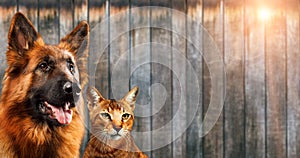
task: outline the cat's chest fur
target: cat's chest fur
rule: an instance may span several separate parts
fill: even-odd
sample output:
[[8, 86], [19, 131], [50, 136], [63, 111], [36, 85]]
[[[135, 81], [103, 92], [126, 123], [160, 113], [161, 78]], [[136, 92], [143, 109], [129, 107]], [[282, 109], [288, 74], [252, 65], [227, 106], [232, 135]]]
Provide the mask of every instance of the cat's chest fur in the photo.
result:
[[86, 148], [84, 158], [126, 158], [147, 158], [147, 156], [141, 152], [140, 151], [136, 146], [132, 139], [131, 139], [130, 143], [128, 140], [123, 142], [119, 142], [119, 144], [112, 145], [119, 148], [114, 148], [104, 143], [98, 139], [93, 136], [91, 136], [91, 140]]

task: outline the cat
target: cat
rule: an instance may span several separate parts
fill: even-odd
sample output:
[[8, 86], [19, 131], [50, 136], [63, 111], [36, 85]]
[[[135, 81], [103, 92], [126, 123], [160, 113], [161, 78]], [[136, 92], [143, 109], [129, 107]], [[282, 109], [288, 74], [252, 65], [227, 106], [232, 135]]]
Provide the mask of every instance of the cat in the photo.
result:
[[109, 99], [105, 99], [96, 88], [89, 87], [87, 91], [88, 109], [89, 109], [91, 129], [91, 136], [84, 153], [84, 158], [93, 158], [97, 157], [102, 158], [107, 158], [111, 157], [118, 158], [148, 158], [136, 145], [133, 138], [130, 133], [134, 122], [134, 111], [136, 99], [138, 92], [138, 87], [135, 87], [128, 92], [123, 98], [119, 100]]

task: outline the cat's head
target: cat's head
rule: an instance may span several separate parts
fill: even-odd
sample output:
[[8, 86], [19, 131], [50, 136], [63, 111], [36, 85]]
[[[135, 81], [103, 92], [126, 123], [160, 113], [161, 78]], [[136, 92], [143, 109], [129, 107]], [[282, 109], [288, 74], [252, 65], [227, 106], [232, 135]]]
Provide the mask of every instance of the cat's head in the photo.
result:
[[87, 98], [89, 103], [88, 104], [89, 111], [91, 124], [92, 128], [92, 133], [98, 137], [102, 139], [109, 140], [119, 140], [120, 138], [124, 138], [129, 135], [133, 125], [134, 121], [134, 113], [133, 113], [135, 106], [136, 99], [138, 92], [138, 87], [135, 87], [129, 91], [122, 99], [118, 100], [108, 99], [104, 98], [96, 88], [88, 88]]

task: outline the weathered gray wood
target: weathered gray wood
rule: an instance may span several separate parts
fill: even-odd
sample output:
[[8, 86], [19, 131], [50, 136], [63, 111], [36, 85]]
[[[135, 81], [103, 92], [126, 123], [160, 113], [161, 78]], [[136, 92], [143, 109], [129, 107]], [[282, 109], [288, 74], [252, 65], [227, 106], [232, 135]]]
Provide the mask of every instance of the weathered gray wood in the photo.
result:
[[48, 6], [46, 1], [39, 1], [38, 5], [39, 9], [38, 16], [39, 14], [39, 19], [38, 28], [39, 32], [44, 40], [45, 43], [50, 44], [57, 44], [59, 41], [59, 23], [58, 6], [52, 7], [53, 6]]
[[[196, 43], [197, 47], [192, 41], [187, 41], [186, 46], [186, 52], [187, 60], [191, 63], [193, 71], [189, 69], [186, 70], [186, 84], [187, 92], [186, 96], [187, 114], [186, 119], [192, 121], [188, 128], [186, 132], [186, 157], [193, 158], [198, 158], [203, 157], [203, 151], [202, 153], [203, 146], [200, 128], [202, 123], [202, 105], [203, 107], [202, 100], [203, 96], [202, 91], [202, 83], [203, 79], [202, 74], [202, 64], [203, 60], [202, 55], [203, 51], [202, 46], [202, 28], [200, 27], [202, 20], [202, 13], [203, 5], [201, 0], [187, 0], [187, 6], [194, 4], [197, 4], [197, 9], [193, 10], [189, 10], [187, 7], [187, 15], [188, 17], [186, 25], [187, 32], [187, 36], [191, 37], [195, 39], [195, 41], [199, 41], [199, 43]], [[196, 85], [200, 88], [199, 91], [200, 94], [198, 94], [200, 99], [198, 104], [198, 108], [194, 117], [189, 113], [195, 110], [194, 106], [190, 106], [194, 100], [190, 93], [192, 93]], [[191, 84], [193, 80], [193, 72], [196, 76], [198, 81], [198, 85]]]
[[[109, 83], [110, 89], [109, 97], [117, 99], [121, 98], [128, 92], [129, 88], [129, 53], [130, 55], [129, 48], [129, 12], [128, 10], [130, 5], [124, 6], [121, 8], [115, 7], [111, 5], [110, 8], [110, 21], [109, 27], [110, 36], [109, 34], [110, 40], [109, 54], [110, 56], [110, 81]], [[124, 3], [127, 4], [128, 0], [124, 0]], [[111, 0], [111, 3], [114, 3], [114, 0]]]
[[243, 1], [231, 0], [233, 1], [224, 1], [224, 60], [226, 67], [226, 77], [227, 81], [226, 88], [226, 96], [224, 108], [224, 114], [225, 122], [224, 126], [225, 130], [224, 136], [225, 154], [224, 152], [225, 157], [244, 157], [245, 153], [245, 117], [244, 113], [245, 108], [244, 101], [244, 18]]
[[[137, 9], [138, 6], [132, 5], [131, 8], [135, 8], [131, 11], [130, 18], [130, 38], [131, 42], [130, 63], [130, 74], [131, 72], [130, 86], [132, 87], [136, 85], [139, 86], [139, 93], [136, 104], [135, 113], [136, 114], [135, 121], [133, 129], [135, 132], [139, 132], [144, 133], [142, 137], [135, 138], [135, 141], [138, 147], [142, 150], [146, 150], [148, 152], [145, 152], [150, 158], [151, 154], [151, 133], [148, 131], [151, 131], [151, 84], [151, 79], [150, 75], [151, 73], [151, 69], [150, 38], [150, 28], [141, 28], [132, 30], [132, 28], [136, 28], [140, 26], [150, 26], [150, 9], [141, 8]], [[140, 0], [135, 0], [130, 2], [134, 4]], [[148, 5], [150, 5], [150, 1], [148, 1]]]
[[[152, 130], [164, 127], [165, 129], [163, 134], [156, 132], [152, 133], [152, 140], [153, 148], [158, 147], [154, 144], [164, 144], [164, 142], [170, 142], [169, 144], [161, 148], [153, 150], [152, 157], [162, 157], [167, 158], [172, 157], [172, 147], [171, 143], [172, 135], [172, 128], [170, 124], [168, 124], [171, 119], [172, 121], [172, 89], [171, 54], [171, 34], [168, 30], [160, 28], [151, 28], [151, 43], [152, 41], [151, 50], [151, 57], [152, 61], [154, 60], [159, 61], [164, 63], [152, 63], [151, 67], [152, 103], [152, 111], [156, 111], [160, 108], [159, 112], [152, 116]], [[156, 8], [151, 9], [151, 26], [160, 26], [166, 28], [171, 28], [171, 12], [167, 11], [163, 11]], [[154, 1], [151, 5], [155, 5]], [[152, 44], [156, 42], [158, 44]], [[153, 87], [155, 84], [155, 88]], [[165, 103], [164, 100], [165, 97]]]
[[106, 0], [98, 0], [92, 2], [98, 4], [97, 7], [90, 5], [89, 10], [89, 22], [91, 26], [90, 42], [89, 61], [89, 71], [90, 83], [96, 87], [101, 93], [104, 97], [108, 97], [109, 93], [108, 83], [109, 79], [109, 72], [108, 68], [109, 62], [108, 48], [109, 40], [109, 31], [107, 18], [109, 17], [109, 4], [104, 1]]
[[265, 40], [264, 32], [264, 28], [263, 21], [257, 18], [257, 16], [253, 16], [253, 12], [255, 12], [255, 9], [253, 5], [247, 5], [250, 1], [250, 0], [246, 2], [245, 25], [246, 32], [245, 37], [245, 48], [245, 84], [246, 118], [245, 133], [246, 141], [246, 147], [245, 151], [246, 157], [264, 157], [266, 153], [265, 148], [266, 143], [265, 132], [266, 132], [265, 125], [265, 86], [265, 50], [264, 52], [265, 45], [264, 38]]
[[[219, 49], [222, 56], [224, 51], [223, 44], [224, 40], [223, 33], [224, 35], [223, 28], [224, 24], [223, 19], [224, 14], [223, 10], [222, 1], [221, 0], [217, 0], [213, 1], [204, 1], [203, 19], [203, 23], [204, 27], [212, 37], [215, 43]], [[224, 135], [223, 130], [224, 126], [223, 121], [223, 114], [219, 115], [217, 112], [214, 117], [219, 118], [215, 125], [212, 129], [208, 134], [204, 136], [203, 141], [203, 157], [219, 157], [217, 158], [223, 157]], [[207, 61], [204, 60], [203, 65], [203, 115], [205, 115], [209, 106], [211, 100], [212, 90], [210, 71], [207, 66]], [[212, 44], [207, 42], [208, 40], [203, 38], [203, 54], [210, 54], [214, 49]], [[207, 36], [202, 36], [205, 37]]]
[[88, 12], [88, 18], [90, 26], [90, 42], [88, 63], [89, 85], [91, 86], [95, 86], [103, 96], [107, 98], [109, 93], [108, 85], [109, 77], [108, 70], [109, 60], [108, 48], [107, 48], [109, 41], [108, 21], [105, 19], [109, 17], [109, 5], [103, 0], [92, 1], [98, 6], [90, 5]]
[[300, 103], [299, 85], [300, 77], [300, 37], [299, 14], [299, 8], [300, 4], [298, 0], [290, 0], [286, 2], [287, 4], [287, 36], [286, 34], [287, 40], [287, 148], [287, 157], [300, 157], [300, 144], [299, 146], [300, 139], [299, 135], [300, 127], [300, 111], [299, 107]]
[[287, 110], [286, 105], [287, 104], [286, 99], [286, 59], [286, 18], [282, 13], [284, 10], [284, 8], [278, 8], [271, 13], [275, 14], [265, 22], [266, 40], [266, 87], [267, 101], [266, 108], [267, 116], [266, 120], [267, 147], [267, 157], [271, 158], [278, 157], [286, 157], [287, 152], [286, 145], [286, 114]]
[[38, 2], [37, 0], [33, 0], [31, 3], [32, 8], [31, 6], [30, 8], [27, 4], [26, 6], [26, 0], [19, 0], [18, 6], [19, 10], [19, 12], [21, 12], [29, 18], [34, 26], [35, 26], [37, 30], [38, 26], [38, 11], [37, 6], [38, 8]]
[[172, 7], [173, 10], [172, 15], [172, 33], [171, 31], [172, 39], [172, 82], [172, 119], [173, 123], [172, 128], [172, 141], [173, 139], [172, 147], [172, 153], [173, 151], [172, 157], [181, 158], [186, 158], [186, 135], [184, 130], [186, 127], [186, 121], [187, 114], [186, 107], [187, 109], [186, 102], [186, 69], [187, 65], [186, 64], [187, 60], [186, 55], [186, 18], [181, 17], [180, 14], [186, 14], [186, 5], [185, 1], [179, 0], [172, 0]]
[[77, 24], [83, 20], [88, 20], [88, 0], [73, 0], [74, 2], [74, 20], [73, 18], [74, 22], [74, 27], [78, 25]]
[[59, 24], [60, 22], [59, 32], [60, 38], [62, 38], [66, 36], [66, 34], [67, 34], [72, 30], [74, 26], [73, 25], [74, 21], [73, 13], [74, 5], [72, 0], [60, 0], [59, 3]]
[[[0, 44], [1, 42], [0, 49], [0, 76], [1, 82], [2, 84], [2, 78], [3, 78], [6, 67], [6, 52], [8, 44], [7, 43], [8, 39], [7, 38], [11, 20], [17, 9], [17, 4], [15, 0], [9, 1], [11, 0], [6, 0], [2, 3], [8, 3], [8, 2], [12, 3], [12, 6], [0, 6], [1, 11], [1, 15], [2, 17], [0, 21], [0, 25], [1, 29], [0, 30], [0, 34], [2, 38], [0, 38]], [[2, 90], [2, 85], [1, 83], [0, 86], [0, 93]], [[0, 95], [1, 97], [1, 93]]]

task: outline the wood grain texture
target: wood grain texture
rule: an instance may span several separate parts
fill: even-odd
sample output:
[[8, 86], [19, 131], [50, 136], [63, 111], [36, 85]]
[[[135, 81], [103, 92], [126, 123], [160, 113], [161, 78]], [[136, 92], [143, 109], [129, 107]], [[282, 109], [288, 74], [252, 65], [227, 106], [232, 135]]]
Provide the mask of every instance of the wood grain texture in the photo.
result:
[[[141, 150], [146, 149], [147, 152], [145, 152], [150, 158], [151, 154], [151, 138], [151, 134], [149, 131], [151, 131], [151, 75], [151, 64], [150, 41], [150, 28], [138, 28], [141, 26], [150, 26], [150, 9], [139, 8], [137, 9], [138, 6], [134, 5], [140, 0], [135, 0], [130, 2], [132, 3], [131, 8], [133, 8], [130, 15], [130, 38], [131, 42], [130, 63], [130, 86], [131, 88], [136, 85], [139, 86], [139, 93], [136, 106], [135, 113], [136, 114], [135, 121], [133, 129], [134, 131], [143, 133], [145, 132], [149, 132], [141, 137], [135, 137], [135, 141], [137, 145]], [[147, 5], [150, 5], [150, 1], [148, 1]]]
[[[266, 102], [265, 93], [265, 47], [264, 43], [265, 38], [264, 33], [264, 22], [258, 19], [259, 14], [254, 14], [255, 10], [254, 6], [250, 6], [246, 7], [245, 26], [246, 33], [245, 38], [246, 38], [245, 43], [245, 82], [245, 92], [246, 110], [245, 114], [246, 120], [245, 130], [246, 144], [246, 157], [264, 157], [266, 153], [265, 148], [266, 143], [265, 132], [266, 132], [265, 125], [266, 121], [265, 118], [265, 100]], [[245, 2], [249, 3], [250, 1]]]
[[[202, 28], [197, 26], [201, 25], [203, 15], [202, 13], [203, 5], [201, 0], [188, 0], [186, 5], [188, 6], [194, 3], [199, 3], [195, 9], [191, 9], [187, 8], [187, 12], [188, 20], [186, 24], [187, 30], [187, 36], [192, 37], [196, 41], [200, 41], [196, 43], [196, 44], [190, 41], [186, 41], [186, 56], [187, 60], [191, 63], [193, 71], [189, 69], [186, 70], [186, 84], [187, 92], [186, 99], [186, 105], [191, 105], [194, 99], [190, 94], [197, 85], [200, 89], [199, 90], [200, 94], [198, 94], [200, 99], [198, 104], [198, 108], [196, 112], [194, 117], [187, 113], [186, 119], [192, 121], [188, 128], [186, 132], [186, 157], [193, 158], [198, 158], [203, 157], [203, 148], [202, 133], [200, 129], [203, 119], [202, 121], [203, 104], [202, 100], [203, 96], [202, 91], [203, 93], [202, 87], [203, 81], [202, 70], [203, 60], [202, 55], [203, 51], [202, 46]], [[193, 80], [193, 73], [195, 73], [198, 81], [198, 85], [191, 84]], [[187, 112], [194, 111], [193, 106], [187, 106]]]
[[46, 5], [48, 3], [45, 1], [39, 1], [38, 6], [40, 8], [38, 11], [38, 28], [37, 28], [39, 33], [40, 33], [45, 43], [50, 44], [58, 44], [59, 40], [59, 14], [58, 5], [57, 5], [54, 7]]
[[[207, 29], [207, 33], [212, 37], [216, 45], [219, 49], [222, 56], [224, 50], [223, 46], [224, 34], [223, 29], [224, 25], [223, 18], [224, 17], [223, 6], [221, 5], [222, 1], [217, 0], [212, 2], [204, 1], [203, 20], [203, 24], [205, 29]], [[203, 139], [203, 157], [223, 157], [224, 147], [224, 135], [223, 130], [224, 126], [223, 113], [219, 116], [217, 112], [214, 117], [219, 118], [215, 125], [212, 129]], [[203, 118], [206, 113], [209, 106], [211, 100], [212, 90], [210, 71], [205, 60], [204, 59], [203, 68]], [[203, 53], [208, 54], [214, 51], [214, 47], [203, 37]], [[202, 35], [206, 38], [207, 36]]]
[[[224, 60], [226, 67], [226, 96], [224, 108], [224, 126], [225, 130], [224, 137], [225, 157], [244, 157], [245, 151], [245, 118], [244, 111], [245, 113], [244, 90], [244, 16], [243, 1], [224, 1]], [[233, 7], [231, 2], [236, 2], [237, 4]]]
[[299, 132], [300, 130], [300, 109], [298, 108], [300, 104], [300, 96], [299, 91], [300, 83], [299, 85], [300, 75], [300, 34], [299, 9], [300, 3], [296, 0], [289, 0], [287, 3], [287, 8], [292, 8], [287, 10], [287, 36], [286, 34], [287, 40], [287, 147], [288, 145], [287, 152], [287, 157], [300, 157], [300, 146], [298, 142], [300, 142]]
[[99, 3], [99, 7], [95, 7], [92, 5], [90, 5], [89, 10], [89, 22], [91, 25], [91, 34], [90, 36], [91, 40], [89, 56], [89, 61], [90, 65], [89, 70], [91, 74], [89, 74], [90, 79], [90, 83], [96, 87], [106, 99], [109, 95], [109, 91], [108, 82], [110, 80], [109, 69], [109, 47], [108, 49], [109, 41], [109, 23], [108, 19], [110, 15], [109, 8], [110, 8], [109, 3], [107, 3], [103, 0], [98, 0], [93, 3]]
[[[167, 158], [172, 157], [172, 147], [171, 143], [172, 135], [172, 127], [170, 124], [166, 124], [172, 119], [172, 87], [171, 54], [171, 32], [164, 28], [171, 28], [171, 12], [167, 11], [160, 10], [154, 7], [151, 11], [151, 26], [156, 26], [156, 28], [151, 28], [151, 57], [152, 61], [161, 61], [164, 63], [151, 63], [151, 74], [152, 82], [151, 80], [152, 90], [152, 111], [157, 111], [157, 109], [161, 109], [156, 114], [152, 115], [152, 130], [157, 129], [163, 127], [165, 128], [164, 133], [156, 132], [152, 133], [152, 143], [154, 148], [158, 148], [156, 144], [164, 144], [164, 142], [170, 142], [170, 144], [158, 149], [153, 150], [152, 157], [156, 158], [161, 157]], [[166, 101], [162, 100], [162, 98], [166, 98]], [[154, 83], [156, 85], [155, 88], [153, 87]], [[154, 1], [151, 5], [155, 5]], [[162, 28], [158, 28], [157, 26], [161, 26]]]
[[[129, 5], [128, 5], [121, 8], [117, 8], [110, 6], [109, 33], [110, 41], [109, 45], [110, 65], [110, 83], [109, 81], [110, 90], [109, 97], [112, 98], [118, 99], [122, 98], [125, 93], [129, 90], [129, 70], [130, 69], [129, 62], [129, 53], [130, 55], [129, 46], [129, 18]], [[124, 0], [124, 3], [128, 4], [128, 0]], [[111, 3], [115, 2], [112, 0]]]
[[287, 124], [286, 119], [287, 115], [286, 114], [287, 110], [286, 106], [287, 102], [286, 97], [287, 92], [286, 87], [286, 27], [286, 17], [281, 13], [285, 13], [284, 6], [276, 11], [274, 17], [271, 18], [272, 22], [273, 23], [265, 22], [266, 40], [266, 87], [267, 101], [266, 108], [267, 116], [266, 120], [267, 148], [266, 152], [267, 157], [286, 157], [287, 152], [286, 143], [286, 137], [287, 135], [286, 130]]
[[[28, 8], [26, 5], [26, 0], [19, 0], [18, 4], [19, 12], [21, 12], [29, 18], [34, 26], [35, 26], [36, 30], [38, 27], [38, 10], [34, 8]], [[33, 2], [32, 0], [32, 5], [36, 7], [38, 6], [38, 2], [39, 1], [35, 0]]]
[[64, 37], [73, 29], [74, 25], [74, 15], [73, 17], [74, 4], [72, 0], [60, 0], [59, 3], [59, 25], [60, 23], [59, 30], [59, 34], [60, 38], [62, 38]]
[[172, 83], [172, 118], [173, 123], [172, 128], [172, 153], [173, 151], [172, 157], [182, 158], [186, 157], [186, 133], [182, 133], [186, 127], [187, 119], [186, 121], [187, 113], [186, 98], [187, 94], [186, 77], [187, 62], [186, 53], [186, 22], [187, 19], [183, 16], [182, 18], [179, 14], [186, 14], [186, 5], [185, 1], [179, 0], [173, 0], [172, 3], [172, 28], [171, 26], [172, 32], [171, 31], [172, 39]]
[[73, 25], [74, 23], [74, 27], [78, 25], [78, 23], [79, 23], [83, 20], [88, 20], [88, 0], [73, 0], [74, 6], [73, 5], [74, 9], [74, 17], [73, 15], [74, 20]]
[[89, 86], [95, 86], [98, 90], [104, 97], [108, 97], [109, 91], [108, 87], [109, 75], [109, 57], [108, 50], [109, 36], [108, 27], [109, 29], [108, 21], [105, 19], [109, 17], [109, 5], [103, 0], [96, 0], [92, 2], [98, 4], [97, 7], [92, 5], [88, 5], [88, 21], [90, 25], [90, 42], [88, 63], [89, 79]]
[[[17, 1], [15, 0], [9, 1], [11, 0], [6, 0], [2, 3], [8, 3], [8, 2], [12, 3], [12, 6], [1, 6], [0, 9], [1, 7], [0, 13], [2, 17], [0, 20], [0, 25], [1, 29], [0, 30], [0, 34], [2, 38], [0, 38], [0, 44], [1, 42], [0, 51], [0, 76], [1, 82], [4, 75], [4, 74], [6, 67], [6, 52], [8, 44], [7, 45], [8, 37], [8, 33], [10, 25], [11, 20], [13, 16], [17, 10]], [[2, 91], [2, 84], [0, 84], [0, 91]]]

